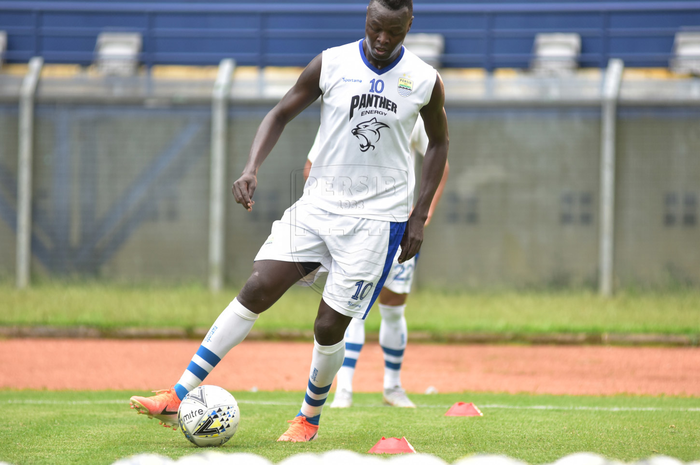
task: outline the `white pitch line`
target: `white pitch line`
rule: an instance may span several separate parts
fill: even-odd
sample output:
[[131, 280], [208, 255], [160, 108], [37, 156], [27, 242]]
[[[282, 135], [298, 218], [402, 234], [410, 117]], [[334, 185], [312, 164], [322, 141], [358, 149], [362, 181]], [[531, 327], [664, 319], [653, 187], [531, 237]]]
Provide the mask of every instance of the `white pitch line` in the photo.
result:
[[[700, 407], [694, 408], [635, 407], [609, 407], [587, 406], [561, 406], [545, 405], [523, 406], [496, 404], [480, 404], [478, 409], [543, 410], [582, 411], [617, 412], [700, 412]], [[6, 404], [45, 405], [82, 405], [105, 404], [120, 404], [127, 405], [129, 400], [123, 399], [97, 400], [69, 401], [29, 399], [10, 399], [5, 401]], [[261, 405], [280, 406], [299, 406], [300, 402], [259, 401], [255, 400], [244, 400], [242, 399], [237, 401], [240, 404]], [[419, 403], [418, 407], [428, 409], [448, 409], [453, 405], [420, 405]], [[387, 408], [387, 406], [380, 404], [353, 404], [357, 407], [368, 408]]]
[[696, 412], [700, 412], [700, 408], [671, 408], [649, 407], [607, 407], [585, 406], [554, 406], [548, 405], [526, 406], [514, 406], [498, 404], [486, 404], [484, 405], [479, 405], [479, 409], [505, 409], [528, 410], [554, 410], [577, 411], [594, 411], [617, 412], [643, 412], [648, 411], [650, 412], [665, 411]]
[[128, 404], [128, 400], [95, 400], [73, 401], [40, 400], [36, 399], [11, 399], [6, 401], [7, 404], [26, 404], [31, 405], [35, 404], [42, 405], [82, 405], [105, 404]]

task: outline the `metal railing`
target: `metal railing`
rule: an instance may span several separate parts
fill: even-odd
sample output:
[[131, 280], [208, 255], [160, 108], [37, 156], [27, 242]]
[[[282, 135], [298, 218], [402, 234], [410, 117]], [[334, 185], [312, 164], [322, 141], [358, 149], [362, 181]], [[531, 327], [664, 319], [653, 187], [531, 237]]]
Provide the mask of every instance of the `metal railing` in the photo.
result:
[[[190, 222], [197, 229], [209, 230], [199, 241], [209, 243], [206, 271], [211, 290], [221, 289], [227, 264], [226, 238], [231, 236], [232, 220], [238, 229], [253, 217], [231, 219], [238, 213], [225, 212], [224, 204], [231, 201], [224, 181], [244, 160], [247, 147], [240, 132], [232, 137], [232, 130], [242, 126], [248, 139], [261, 110], [277, 101], [295, 81], [293, 74], [281, 77], [272, 74], [236, 76], [232, 60], [222, 61], [217, 80], [179, 81], [133, 78], [77, 77], [40, 79], [41, 59], [35, 59], [19, 85], [0, 87], [0, 105], [19, 107], [16, 162], [0, 159], [0, 218], [16, 233], [17, 287], [29, 286], [31, 257], [44, 257], [51, 247], [42, 245], [42, 238], [53, 237], [45, 218], [36, 220], [36, 200], [32, 199], [37, 166], [43, 171], [39, 180], [46, 186], [48, 180], [58, 186], [50, 197], [61, 209], [52, 217], [61, 221], [64, 231], [52, 248], [68, 247], [57, 259], [73, 260], [74, 264], [55, 266], [53, 272], [100, 269], [111, 259], [148, 216], [149, 208], [171, 195], [154, 183], [177, 167], [169, 186], [176, 185], [187, 168], [208, 155], [187, 148], [198, 138], [208, 140], [209, 170], [196, 181], [209, 193], [200, 203], [209, 207], [208, 226]], [[598, 73], [543, 79], [529, 75], [504, 79], [489, 75], [468, 78], [445, 73], [444, 79], [451, 125], [459, 125], [459, 111], [468, 111], [473, 120], [488, 120], [491, 111], [506, 112], [502, 130], [513, 129], [510, 112], [518, 110], [547, 112], [576, 108], [579, 114], [568, 127], [583, 133], [533, 135], [533, 140], [550, 137], [558, 140], [538, 142], [532, 151], [573, 140], [568, 154], [554, 147], [548, 155], [549, 165], [564, 157], [573, 162], [564, 169], [577, 170], [585, 163], [585, 185], [550, 187], [544, 199], [533, 199], [551, 210], [552, 200], [561, 195], [561, 228], [568, 239], [575, 236], [571, 226], [578, 223], [590, 250], [585, 257], [595, 264], [597, 289], [604, 296], [614, 292], [618, 246], [629, 242], [630, 231], [640, 223], [626, 223], [622, 233], [618, 225], [627, 211], [616, 193], [647, 189], [646, 185], [618, 186], [633, 169], [651, 170], [636, 164], [645, 141], [626, 149], [619, 140], [620, 108], [700, 108], [700, 79], [624, 79], [622, 60], [612, 60], [605, 71]], [[480, 130], [473, 127], [465, 145], [459, 143], [465, 129], [455, 131], [451, 157], [454, 168], [446, 197], [441, 230], [468, 234], [480, 215], [498, 219], [507, 216], [496, 201], [493, 211], [478, 210], [480, 203], [499, 182], [510, 182], [506, 190], [519, 190], [517, 196], [535, 196], [539, 171], [549, 171], [547, 164], [532, 169], [525, 160], [510, 174], [502, 172], [520, 151], [522, 131], [511, 131], [514, 145], [499, 150], [500, 128], [478, 156], [471, 152]], [[109, 163], [115, 162], [112, 153], [102, 153], [104, 144], [113, 144], [113, 153], [122, 155], [123, 136], [115, 135], [100, 143], [89, 138], [107, 135], [115, 124], [131, 121], [127, 131], [138, 131], [139, 121], [173, 114], [188, 107], [198, 112], [183, 115], [181, 127], [152, 136], [148, 131], [140, 137], [146, 143], [159, 136], [160, 144], [146, 147], [135, 144], [131, 149], [137, 158], [125, 165], [133, 177], [122, 182], [107, 206], [81, 215], [93, 217], [94, 232], [82, 234], [84, 242], [72, 247], [68, 244], [72, 227], [62, 215], [71, 213], [71, 157], [101, 157]], [[681, 243], [696, 244], [699, 238], [697, 200], [700, 175], [695, 159], [698, 117], [681, 113], [683, 120], [678, 147], [663, 145], [665, 152], [644, 155], [663, 164], [676, 152], [682, 157], [673, 172], [679, 181], [656, 189], [657, 200], [635, 208], [636, 215], [648, 216], [654, 204], [667, 202], [665, 220], [669, 235]], [[279, 187], [289, 182], [289, 171], [304, 165], [297, 159], [310, 144], [319, 118], [311, 114], [309, 127], [296, 132], [308, 141], [280, 149], [297, 157], [281, 168], [275, 180]], [[34, 106], [66, 106], [54, 119], [55, 124], [42, 134], [50, 140], [40, 143]], [[262, 215], [257, 236], [263, 235], [278, 212], [256, 210], [255, 215]], [[270, 203], [285, 203], [279, 192], [260, 190], [261, 208]], [[690, 281], [700, 282], [700, 272], [695, 264], [689, 268]], [[93, 268], [84, 267], [96, 250], [102, 255]], [[435, 250], [450, 244], [433, 240], [424, 245]], [[588, 148], [576, 148], [592, 136], [601, 138]], [[699, 254], [693, 244], [684, 255], [683, 259]], [[13, 145], [6, 137], [1, 148], [7, 153]], [[204, 104], [211, 107], [211, 120], [201, 110]], [[42, 164], [32, 163], [35, 151], [41, 155]], [[546, 174], [549, 183], [558, 176], [556, 170]], [[670, 127], [676, 127], [677, 114], [670, 114]], [[422, 266], [429, 266], [431, 253], [426, 253]], [[627, 158], [620, 170], [620, 148]], [[12, 185], [16, 190], [16, 209], [14, 195], [5, 193]], [[255, 246], [246, 243], [236, 248], [250, 250]], [[632, 129], [644, 137], [645, 126]], [[655, 138], [667, 132], [664, 126], [657, 130]], [[111, 172], [100, 175], [112, 178], [122, 173]], [[521, 126], [529, 119], [527, 114], [516, 123]], [[634, 137], [626, 127], [625, 142]], [[448, 256], [455, 256], [460, 250], [448, 249]], [[112, 241], [100, 252], [100, 244]], [[536, 227], [527, 234], [538, 235]], [[83, 120], [86, 126], [72, 125]], [[574, 173], [571, 180], [584, 176]]]

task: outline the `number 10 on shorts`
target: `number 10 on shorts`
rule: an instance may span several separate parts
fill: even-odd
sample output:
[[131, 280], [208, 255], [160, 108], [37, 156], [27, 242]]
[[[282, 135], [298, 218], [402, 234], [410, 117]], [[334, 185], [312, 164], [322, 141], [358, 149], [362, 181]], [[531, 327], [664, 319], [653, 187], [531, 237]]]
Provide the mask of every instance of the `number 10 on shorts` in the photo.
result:
[[374, 283], [370, 282], [366, 284], [364, 280], [359, 281], [354, 285], [358, 288], [351, 298], [354, 300], [363, 300], [369, 293], [373, 287]]

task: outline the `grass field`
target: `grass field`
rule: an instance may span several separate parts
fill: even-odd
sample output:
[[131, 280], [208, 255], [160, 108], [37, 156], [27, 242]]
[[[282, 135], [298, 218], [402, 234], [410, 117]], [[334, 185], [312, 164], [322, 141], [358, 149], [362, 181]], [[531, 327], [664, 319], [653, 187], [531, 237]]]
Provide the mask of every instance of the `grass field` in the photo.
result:
[[[407, 310], [409, 330], [425, 332], [439, 336], [448, 333], [552, 333], [649, 333], [692, 336], [696, 341], [700, 336], [700, 290], [687, 289], [664, 293], [642, 292], [623, 292], [608, 300], [586, 291], [530, 292], [453, 293], [425, 290], [414, 292], [410, 297]], [[104, 329], [129, 327], [154, 328], [207, 329], [238, 291], [232, 288], [214, 296], [201, 286], [169, 287], [130, 287], [95, 284], [70, 284], [44, 283], [19, 292], [10, 283], [0, 284], [0, 302], [4, 303], [0, 316], [0, 325], [22, 325], [87, 326]], [[312, 326], [320, 296], [311, 289], [294, 288], [256, 322], [255, 331], [272, 332], [283, 330], [309, 330]], [[375, 308], [367, 320], [367, 331], [378, 332], [380, 318]]]
[[[298, 410], [303, 394], [286, 392], [236, 392], [243, 413], [239, 433], [220, 451], [254, 453], [275, 462], [299, 453], [344, 449], [365, 454], [381, 437], [406, 437], [417, 451], [437, 456], [450, 463], [470, 454], [500, 454], [532, 464], [547, 464], [567, 455], [584, 451], [629, 463], [655, 455], [667, 455], [685, 462], [700, 461], [700, 398], [625, 396], [601, 397], [547, 396], [472, 393], [411, 396], [421, 408], [410, 410], [382, 407], [380, 394], [355, 393], [355, 408], [348, 410], [324, 410], [319, 440], [305, 445], [274, 442]], [[586, 291], [534, 292], [450, 293], [425, 290], [411, 294], [407, 313], [410, 331], [439, 335], [459, 333], [647, 333], [690, 336], [700, 340], [700, 290], [681, 289], [663, 294], [648, 292], [623, 292], [608, 300]], [[0, 460], [15, 465], [46, 464], [109, 464], [134, 454], [151, 453], [176, 458], [200, 452], [181, 435], [135, 414], [128, 406], [128, 397], [135, 392], [65, 392], [0, 390], [0, 403], [5, 421], [0, 422]], [[200, 286], [169, 286], [132, 287], [83, 283], [41, 283], [21, 292], [8, 283], [0, 284], [0, 325], [88, 326], [101, 329], [146, 328], [207, 329], [237, 291], [231, 288], [215, 296]], [[320, 296], [310, 289], [293, 289], [257, 322], [254, 330], [273, 334], [281, 330], [310, 330]], [[474, 402], [484, 413], [483, 417], [444, 417], [446, 410], [457, 401]], [[375, 308], [367, 323], [368, 333], [379, 331], [379, 315]]]
[[[365, 454], [382, 437], [405, 437], [420, 452], [435, 455], [450, 463], [462, 457], [477, 453], [501, 454], [533, 464], [549, 463], [569, 454], [585, 451], [626, 462], [631, 462], [657, 455], [668, 455], [688, 463], [700, 459], [700, 398], [616, 396], [606, 397], [544, 396], [469, 393], [446, 395], [414, 395], [418, 410], [382, 407], [380, 394], [356, 394], [354, 408], [346, 410], [326, 409], [323, 414], [319, 440], [304, 444], [276, 443], [276, 439], [286, 428], [286, 423], [298, 410], [303, 393], [233, 392], [241, 405], [241, 424], [235, 437], [219, 450], [223, 452], [246, 452], [256, 454], [277, 462], [293, 454], [344, 449]], [[187, 441], [180, 433], [159, 426], [156, 421], [137, 416], [128, 406], [128, 398], [134, 392], [45, 392], [0, 390], [0, 403], [5, 420], [0, 425], [0, 460], [13, 464], [110, 464], [121, 458], [141, 453], [153, 453], [175, 458], [201, 451]], [[484, 413], [484, 417], [444, 417], [446, 410], [457, 401], [474, 402]]]

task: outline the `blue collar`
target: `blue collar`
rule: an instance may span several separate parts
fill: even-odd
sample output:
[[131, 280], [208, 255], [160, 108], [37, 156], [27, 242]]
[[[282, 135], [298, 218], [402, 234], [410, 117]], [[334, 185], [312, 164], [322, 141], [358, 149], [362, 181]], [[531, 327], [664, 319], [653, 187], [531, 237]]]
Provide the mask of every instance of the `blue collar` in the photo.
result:
[[395, 67], [401, 60], [404, 54], [405, 49], [402, 45], [400, 54], [391, 64], [384, 68], [380, 69], [377, 68], [369, 62], [365, 55], [363, 47], [364, 38], [359, 41], [359, 49], [361, 57], [366, 66], [376, 74], [381, 75], [389, 71]]

